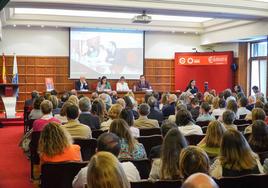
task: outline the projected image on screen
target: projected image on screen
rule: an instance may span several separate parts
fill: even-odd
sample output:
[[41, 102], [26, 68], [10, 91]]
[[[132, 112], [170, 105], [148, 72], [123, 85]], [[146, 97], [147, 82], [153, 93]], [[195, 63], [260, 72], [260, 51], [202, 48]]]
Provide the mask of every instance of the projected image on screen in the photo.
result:
[[70, 34], [70, 78], [77, 79], [82, 75], [89, 79], [96, 79], [104, 75], [111, 79], [118, 79], [122, 76], [125, 76], [126, 79], [138, 79], [141, 74], [143, 74], [143, 49], [144, 47], [143, 32], [137, 31], [129, 31], [107, 30], [85, 29], [71, 29]]

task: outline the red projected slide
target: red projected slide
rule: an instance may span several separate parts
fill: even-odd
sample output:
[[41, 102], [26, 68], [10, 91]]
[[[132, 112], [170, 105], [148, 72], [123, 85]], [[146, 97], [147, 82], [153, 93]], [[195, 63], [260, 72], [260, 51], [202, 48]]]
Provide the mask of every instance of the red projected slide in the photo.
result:
[[233, 54], [232, 50], [227, 52], [207, 52], [201, 53], [197, 52], [189, 53], [175, 53], [175, 90], [179, 90], [184, 91], [188, 84], [190, 80], [196, 80], [196, 84], [200, 92], [204, 92], [204, 82], [208, 82], [209, 89], [216, 89], [217, 92], [220, 92], [227, 88], [232, 88], [233, 84], [233, 73], [231, 69], [231, 65], [233, 62]]

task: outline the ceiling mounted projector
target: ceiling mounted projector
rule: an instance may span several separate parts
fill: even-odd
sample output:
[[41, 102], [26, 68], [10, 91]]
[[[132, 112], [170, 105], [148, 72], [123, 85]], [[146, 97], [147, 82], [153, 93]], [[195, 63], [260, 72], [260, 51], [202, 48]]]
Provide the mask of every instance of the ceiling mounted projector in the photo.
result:
[[132, 23], [136, 23], [147, 24], [151, 22], [152, 21], [152, 17], [145, 14], [145, 12], [143, 12], [143, 14], [135, 16], [132, 20]]

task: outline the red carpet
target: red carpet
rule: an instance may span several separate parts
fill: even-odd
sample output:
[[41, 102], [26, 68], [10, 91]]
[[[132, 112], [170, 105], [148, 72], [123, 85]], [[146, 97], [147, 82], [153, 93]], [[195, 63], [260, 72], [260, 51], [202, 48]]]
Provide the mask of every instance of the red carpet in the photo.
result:
[[0, 151], [0, 188], [34, 188], [33, 184], [30, 181], [30, 162], [27, 160], [22, 151], [18, 146], [19, 141], [23, 133], [23, 126], [6, 126], [0, 129], [0, 146], [1, 144]]

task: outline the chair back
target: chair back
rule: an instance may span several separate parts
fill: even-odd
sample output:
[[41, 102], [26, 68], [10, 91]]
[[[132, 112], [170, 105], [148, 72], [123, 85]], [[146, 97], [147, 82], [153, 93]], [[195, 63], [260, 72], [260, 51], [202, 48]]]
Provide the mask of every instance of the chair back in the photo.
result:
[[189, 135], [185, 136], [186, 140], [187, 140], [189, 145], [197, 145], [205, 136], [205, 134], [201, 134], [203, 135]]
[[87, 161], [91, 159], [90, 158], [96, 153], [97, 144], [97, 140], [94, 138], [92, 139], [74, 139], [74, 144], [76, 144], [80, 146], [81, 150], [81, 154], [83, 161]]
[[92, 130], [92, 137], [96, 139], [98, 139], [98, 137], [103, 133], [108, 131], [98, 130]]
[[135, 182], [131, 182], [131, 188], [180, 188], [182, 184], [182, 181], [180, 180], [159, 180], [157, 181], [145, 181]]
[[268, 151], [264, 151], [266, 152], [259, 152], [257, 153], [260, 159], [261, 164], [264, 164], [264, 161], [267, 157], [268, 159]]
[[211, 122], [209, 121], [198, 121], [197, 120], [196, 125], [199, 125], [200, 127], [209, 126], [207, 125]]
[[147, 155], [148, 157], [150, 152], [152, 147], [159, 145], [161, 145], [163, 141], [163, 139], [161, 135], [154, 135], [150, 136], [142, 136], [137, 138], [138, 141], [143, 144], [144, 147], [146, 151]]
[[160, 128], [144, 128], [140, 129], [140, 136], [146, 136], [157, 135], [161, 135], [161, 131]]
[[31, 140], [29, 144], [30, 154], [30, 163], [31, 169], [30, 167], [31, 173], [31, 178], [33, 179], [35, 178], [34, 171], [34, 165], [38, 165], [40, 164], [40, 160], [38, 150], [39, 141], [41, 133], [42, 132], [32, 132], [31, 136]]
[[248, 128], [249, 124], [240, 124], [242, 125], [237, 125], [237, 129], [241, 132], [243, 133], [247, 126]]
[[148, 159], [133, 160], [129, 160], [125, 159], [127, 160], [119, 160], [122, 162], [132, 162], [139, 172], [141, 179], [148, 179], [151, 169], [151, 161]]
[[230, 187], [239, 188], [262, 188], [267, 187], [267, 185], [268, 175], [266, 174], [264, 175], [248, 175], [236, 177], [224, 177], [220, 179], [216, 180], [218, 179], [215, 180], [217, 184], [218, 184], [220, 188], [232, 188]]
[[206, 133], [208, 126], [205, 126], [201, 127], [203, 134], [207, 134]]
[[35, 164], [39, 164], [40, 160], [38, 152], [39, 139], [40, 139], [41, 132], [37, 131], [39, 132], [32, 132], [30, 144], [29, 143], [30, 151], [30, 158], [32, 163]]
[[34, 121], [36, 120], [34, 119], [28, 119], [28, 120], [24, 122], [24, 133], [25, 133], [32, 129]]
[[239, 118], [240, 119], [245, 119], [245, 118], [247, 114], [242, 114], [244, 115], [240, 115]]
[[250, 120], [240, 119], [236, 119], [235, 121], [234, 119], [234, 124], [237, 125], [250, 124], [253, 122]]
[[62, 162], [60, 163], [46, 163], [42, 165], [41, 170], [41, 188], [72, 188], [72, 182], [74, 178], [80, 170], [80, 169], [84, 167], [89, 163], [87, 162]]

